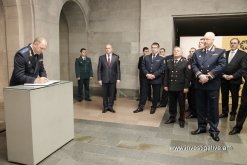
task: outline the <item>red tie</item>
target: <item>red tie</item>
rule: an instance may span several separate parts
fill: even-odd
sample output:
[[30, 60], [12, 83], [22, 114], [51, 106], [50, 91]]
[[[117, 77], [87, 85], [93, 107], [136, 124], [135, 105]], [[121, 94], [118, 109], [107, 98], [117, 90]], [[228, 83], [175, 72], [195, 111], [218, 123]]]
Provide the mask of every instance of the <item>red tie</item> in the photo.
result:
[[110, 64], [110, 54], [108, 54], [107, 57], [107, 62], [109, 66]]

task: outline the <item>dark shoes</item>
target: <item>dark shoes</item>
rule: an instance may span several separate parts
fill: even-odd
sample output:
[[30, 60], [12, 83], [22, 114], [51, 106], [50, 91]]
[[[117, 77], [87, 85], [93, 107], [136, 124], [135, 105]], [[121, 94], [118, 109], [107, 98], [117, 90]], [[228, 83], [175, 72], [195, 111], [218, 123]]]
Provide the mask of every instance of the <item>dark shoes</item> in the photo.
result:
[[167, 124], [175, 123], [177, 121], [173, 118], [170, 118], [164, 123]]
[[180, 128], [184, 128], [185, 126], [185, 122], [183, 121], [179, 121], [179, 124]]
[[106, 113], [108, 109], [106, 108], [105, 107], [102, 111], [102, 113]]
[[93, 101], [89, 98], [84, 99], [87, 101]]
[[143, 111], [143, 108], [139, 107], [137, 109], [132, 112], [134, 113], [138, 113]]
[[152, 101], [153, 100], [151, 96], [150, 98], [149, 96], [148, 101]]
[[191, 132], [192, 135], [196, 135], [204, 133], [206, 133], [206, 129], [202, 129], [198, 128], [197, 130]]
[[156, 108], [151, 108], [150, 113], [150, 114], [154, 114], [156, 110]]
[[235, 115], [231, 115], [230, 117], [230, 121], [235, 121]]
[[220, 139], [218, 135], [218, 133], [210, 133], [211, 138], [215, 141], [220, 141]]
[[219, 118], [227, 118], [228, 116], [228, 114], [225, 114], [223, 113], [219, 115]]
[[83, 99], [78, 99], [79, 102], [83, 101], [81, 100]]
[[113, 108], [104, 108], [102, 112], [103, 113], [107, 113], [105, 112], [109, 111], [113, 113], [117, 113], [116, 112]]
[[108, 110], [113, 113], [117, 113], [116, 112], [113, 108], [109, 108]]
[[232, 135], [239, 134], [241, 130], [235, 127], [229, 132], [229, 135]]
[[197, 118], [197, 116], [192, 114], [189, 114], [186, 118], [188, 119]]

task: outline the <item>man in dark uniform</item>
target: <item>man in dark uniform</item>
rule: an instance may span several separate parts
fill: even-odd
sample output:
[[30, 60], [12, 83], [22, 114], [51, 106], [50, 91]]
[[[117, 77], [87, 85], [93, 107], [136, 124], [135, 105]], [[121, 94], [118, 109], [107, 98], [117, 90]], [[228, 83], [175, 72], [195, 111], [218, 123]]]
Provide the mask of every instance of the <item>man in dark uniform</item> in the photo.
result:
[[[166, 106], [168, 102], [168, 93], [169, 92], [165, 91], [164, 86], [164, 82], [163, 82], [162, 82], [161, 89], [162, 91], [160, 99], [160, 105], [159, 103], [158, 107], [166, 107]], [[165, 61], [166, 63], [167, 57], [165, 54], [165, 48], [161, 48], [160, 51], [160, 57], [161, 55], [164, 59], [164, 63]], [[161, 76], [163, 76], [162, 79], [162, 81], [165, 81], [164, 80], [165, 72], [163, 72]]]
[[245, 55], [244, 60], [244, 66], [242, 70], [242, 75], [245, 81], [242, 91], [241, 102], [239, 110], [237, 116], [236, 120], [236, 124], [233, 129], [229, 132], [229, 135], [232, 135], [240, 133], [242, 129], [247, 116], [247, 58]]
[[[142, 62], [145, 56], [149, 55], [149, 49], [148, 47], [144, 47], [143, 50], [143, 55], [140, 57], [139, 58], [138, 62], [139, 78], [139, 83], [140, 87], [139, 92], [139, 98], [136, 100], [139, 101], [141, 96], [142, 96], [143, 86], [143, 81], [145, 78], [145, 76], [143, 72], [142, 71]], [[152, 101], [151, 92], [151, 86], [149, 86], [148, 89], [148, 100], [151, 101]]]
[[230, 121], [234, 121], [235, 119], [236, 114], [238, 106], [239, 96], [240, 85], [242, 84], [242, 69], [244, 64], [244, 60], [247, 55], [247, 53], [243, 51], [238, 49], [240, 42], [238, 38], [234, 38], [230, 40], [230, 44], [231, 50], [227, 51], [226, 52], [226, 58], [227, 64], [223, 71], [222, 77], [221, 80], [221, 84], [222, 104], [222, 114], [218, 117], [223, 118], [224, 118], [228, 117], [229, 109], [229, 90], [231, 93], [232, 99], [232, 103], [230, 115]]
[[189, 87], [191, 70], [191, 67], [188, 60], [186, 58], [182, 57], [182, 49], [179, 47], [175, 47], [174, 49], [172, 58], [168, 59], [166, 63], [166, 69], [164, 81], [164, 88], [167, 92], [168, 90], [169, 100], [169, 110], [170, 116], [168, 120], [164, 123], [167, 124], [173, 123], [176, 121], [177, 109], [177, 102], [179, 103], [180, 113], [179, 122], [179, 126], [184, 129], [185, 123], [185, 95], [188, 91]]
[[93, 77], [93, 73], [91, 60], [88, 56], [87, 58], [87, 50], [84, 48], [83, 47], [80, 51], [80, 57], [76, 58], [75, 63], [75, 69], [76, 77], [78, 81], [78, 101], [82, 101], [83, 99], [83, 85], [85, 89], [85, 97], [84, 97], [86, 101], [92, 101], [90, 98], [90, 89], [89, 87], [90, 79], [94, 78]]
[[116, 83], [120, 83], [121, 75], [119, 63], [119, 59], [117, 55], [112, 52], [113, 51], [112, 46], [111, 44], [107, 44], [105, 48], [106, 52], [105, 54], [100, 56], [99, 58], [98, 67], [97, 74], [98, 72], [98, 81], [101, 86], [102, 86], [103, 92], [103, 109], [102, 113], [107, 113], [105, 112], [109, 111], [113, 113], [117, 112], [113, 109], [114, 101], [114, 96], [116, 87]]
[[[195, 75], [194, 75], [192, 70], [191, 69], [191, 73], [190, 84], [189, 91], [187, 95], [188, 103], [188, 113], [189, 113], [187, 117], [185, 118], [189, 119], [191, 118], [195, 118], [197, 117], [196, 108], [195, 91], [194, 85], [196, 80]], [[196, 49], [192, 47], [189, 52], [188, 59], [188, 60], [191, 66], [192, 62], [192, 57], [196, 50]]]
[[208, 32], [204, 35], [205, 43], [205, 48], [196, 50], [193, 56], [192, 67], [194, 73], [197, 79], [195, 82], [196, 96], [196, 100], [198, 123], [198, 129], [190, 133], [193, 135], [200, 134], [206, 132], [207, 123], [209, 123], [210, 127], [209, 131], [211, 136], [213, 140], [218, 141], [220, 140], [218, 135], [220, 131], [218, 130], [219, 116], [219, 112], [218, 107], [219, 97], [220, 79], [223, 69], [226, 65], [225, 52], [223, 49], [216, 48], [213, 44], [215, 36], [213, 32]]
[[10, 82], [10, 86], [21, 85], [25, 83], [45, 83], [48, 81], [46, 71], [43, 64], [43, 52], [46, 48], [47, 47], [47, 43], [46, 39], [41, 37], [37, 37], [33, 42], [33, 43], [21, 49], [15, 54], [14, 61], [14, 69], [11, 78]]
[[132, 112], [135, 113], [142, 112], [146, 103], [148, 91], [148, 88], [151, 84], [153, 91], [153, 97], [152, 104], [150, 112], [150, 114], [154, 114], [156, 110], [159, 97], [162, 80], [161, 74], [163, 73], [164, 67], [164, 58], [160, 56], [159, 55], [159, 44], [155, 42], [151, 45], [152, 53], [149, 55], [144, 57], [142, 64], [142, 70], [145, 76], [146, 76], [143, 82], [143, 90], [142, 95], [139, 102], [138, 108]]

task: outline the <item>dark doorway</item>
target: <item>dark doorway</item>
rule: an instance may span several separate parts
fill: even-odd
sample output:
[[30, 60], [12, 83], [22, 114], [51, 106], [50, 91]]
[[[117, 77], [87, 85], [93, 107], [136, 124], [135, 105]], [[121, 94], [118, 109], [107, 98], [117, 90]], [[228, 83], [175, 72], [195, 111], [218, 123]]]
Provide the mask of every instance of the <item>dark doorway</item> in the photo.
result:
[[206, 33], [204, 32], [210, 31], [214, 32], [217, 36], [227, 36], [242, 35], [246, 35], [247, 33], [247, 15], [230, 15], [226, 16], [205, 16], [199, 17], [201, 16], [195, 17], [174, 17], [175, 37], [175, 45], [179, 45], [180, 43], [180, 37], [183, 36], [202, 36]]

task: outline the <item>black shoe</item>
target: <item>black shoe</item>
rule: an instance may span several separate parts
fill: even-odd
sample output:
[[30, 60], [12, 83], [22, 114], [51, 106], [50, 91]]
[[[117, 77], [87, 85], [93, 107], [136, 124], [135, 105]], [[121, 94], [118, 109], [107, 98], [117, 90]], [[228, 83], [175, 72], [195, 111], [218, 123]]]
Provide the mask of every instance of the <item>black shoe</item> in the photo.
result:
[[113, 113], [117, 113], [116, 112], [113, 108], [109, 108], [109, 111]]
[[198, 128], [197, 130], [193, 131], [191, 131], [192, 136], [193, 135], [197, 135], [202, 133], [206, 133], [206, 129], [202, 129]]
[[190, 114], [185, 118], [188, 119], [197, 118], [197, 116], [192, 114]]
[[102, 113], [106, 113], [107, 112], [107, 108], [104, 108], [102, 111]]
[[223, 113], [219, 115], [219, 118], [227, 118], [228, 116], [228, 114], [225, 114]]
[[173, 118], [170, 118], [164, 123], [167, 124], [175, 123], [177, 121]]
[[139, 101], [141, 99], [137, 98], [136, 101]]
[[241, 130], [235, 127], [229, 132], [229, 135], [232, 135], [239, 134]]
[[210, 133], [211, 138], [215, 141], [220, 141], [220, 139], [218, 135], [218, 133]]
[[143, 108], [139, 107], [137, 109], [132, 112], [134, 113], [138, 113], [143, 111]]
[[150, 114], [154, 114], [156, 110], [156, 108], [151, 108], [150, 113]]
[[148, 101], [152, 101], [153, 100], [151, 96], [150, 98], [149, 96]]
[[235, 115], [231, 115], [230, 117], [230, 121], [235, 121]]
[[88, 99], [84, 99], [87, 101], [93, 101], [89, 98], [86, 98]]
[[179, 121], [179, 124], [180, 128], [184, 128], [185, 124], [185, 122], [183, 121]]
[[83, 99], [78, 99], [79, 102], [83, 101], [81, 100]]

